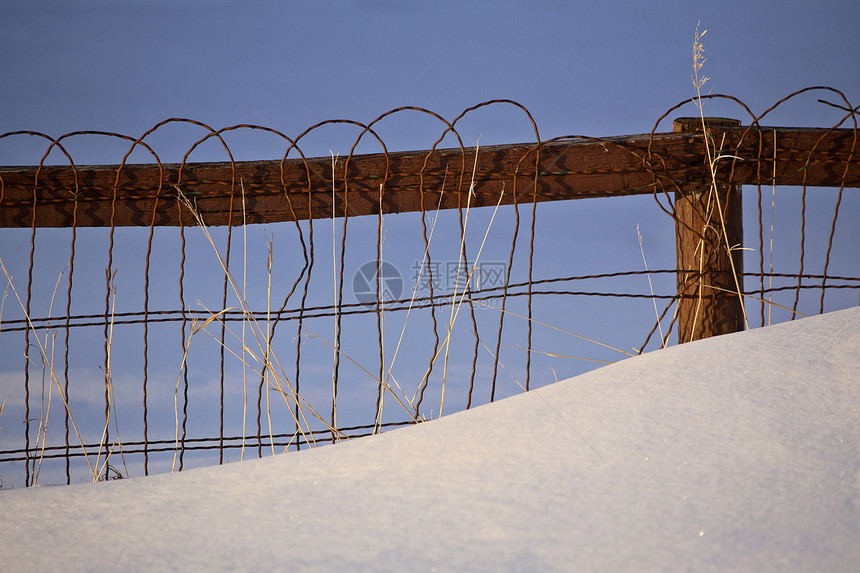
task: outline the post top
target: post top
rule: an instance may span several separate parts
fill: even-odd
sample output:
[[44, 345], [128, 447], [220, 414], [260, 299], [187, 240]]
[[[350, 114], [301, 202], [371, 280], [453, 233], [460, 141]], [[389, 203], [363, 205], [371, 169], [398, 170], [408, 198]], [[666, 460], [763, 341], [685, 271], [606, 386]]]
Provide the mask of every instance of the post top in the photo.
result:
[[[702, 117], [681, 117], [673, 120], [673, 132], [678, 133], [691, 133], [702, 132], [702, 127], [703, 121]], [[709, 127], [739, 127], [741, 124], [740, 120], [731, 118], [713, 117], [704, 117], [704, 123]]]

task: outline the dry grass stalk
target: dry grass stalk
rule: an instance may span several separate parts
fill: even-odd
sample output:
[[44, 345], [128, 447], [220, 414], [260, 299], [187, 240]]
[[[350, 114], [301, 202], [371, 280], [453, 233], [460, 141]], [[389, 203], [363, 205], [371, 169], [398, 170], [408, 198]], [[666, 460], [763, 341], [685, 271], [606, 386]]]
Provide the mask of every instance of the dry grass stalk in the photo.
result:
[[[51, 381], [56, 387], [57, 391], [60, 396], [67, 414], [72, 425], [83, 455], [90, 469], [94, 482], [98, 479], [98, 473], [91, 461], [68, 404], [68, 402], [58, 378], [55, 373], [52, 359], [48, 359], [48, 352], [46, 346], [37, 335], [35, 337], [39, 352], [44, 364], [45, 364]], [[36, 330], [33, 325], [31, 319], [21, 298], [1, 258], [0, 259], [0, 268], [7, 280], [8, 284], [16, 298], [23, 313], [29, 330], [35, 332]]]
[[[274, 454], [271, 405], [269, 401], [269, 391], [278, 392], [288, 406], [296, 406], [299, 413], [298, 418], [291, 407], [287, 408], [296, 424], [297, 432], [309, 443], [315, 443], [310, 427], [308, 416], [322, 423], [329, 431], [336, 432], [335, 427], [327, 422], [313, 407], [296, 392], [271, 345], [271, 308], [267, 310], [266, 325], [261, 325], [248, 304], [245, 293], [247, 288], [246, 263], [243, 263], [243, 283], [240, 289], [199, 213], [180, 189], [175, 187], [184, 206], [193, 214], [197, 226], [201, 229], [219, 261], [222, 270], [239, 304], [238, 310], [242, 313], [242, 332], [237, 334], [227, 326], [226, 330], [240, 344], [241, 354], [224, 344], [225, 350], [238, 359], [243, 366], [243, 387], [244, 397], [243, 420], [243, 447], [246, 430], [247, 392], [246, 378], [248, 369], [263, 379], [267, 390], [267, 421]], [[205, 329], [212, 321], [221, 320], [226, 312], [238, 309], [233, 307], [214, 313], [204, 307], [209, 314], [208, 318], [198, 326], [195, 319], [186, 347], [190, 348], [190, 339], [201, 331], [205, 331], [211, 338], [222, 344], [219, 339]], [[270, 250], [270, 259], [267, 264], [268, 274], [267, 299], [269, 308], [271, 301], [271, 276], [274, 250]], [[174, 404], [178, 448], [178, 381]], [[248, 329], [258, 352], [249, 348]], [[181, 369], [185, 367], [187, 351]], [[245, 252], [247, 252], [247, 238], [245, 238]], [[245, 209], [243, 189], [243, 214]], [[252, 363], [261, 364], [257, 368]]]
[[[749, 324], [745, 309], [742, 289], [734, 261], [733, 252], [741, 248], [739, 245], [731, 245], [728, 236], [725, 223], [723, 207], [720, 203], [717, 180], [717, 165], [720, 160], [729, 159], [741, 159], [735, 156], [724, 154], [714, 155], [715, 142], [711, 141], [704, 112], [704, 108], [701, 90], [710, 78], [706, 76], [700, 76], [700, 72], [707, 60], [704, 56], [704, 48], [701, 40], [708, 30], [699, 31], [700, 23], [698, 23], [695, 31], [693, 47], [693, 73], [691, 77], [696, 93], [694, 100], [699, 112], [704, 137], [705, 151], [711, 177], [708, 201], [714, 201], [720, 221], [718, 230], [722, 235], [735, 284], [735, 292], [738, 297], [745, 326], [749, 330]], [[697, 251], [700, 256], [699, 274], [704, 270], [704, 245], [701, 240]], [[713, 215], [713, 208], [709, 205], [707, 210], [706, 227], [702, 229], [700, 234], [704, 237]], [[703, 287], [700, 283], [698, 290], [699, 299], [697, 304], [694, 322], [698, 319], [698, 314], [702, 304]]]

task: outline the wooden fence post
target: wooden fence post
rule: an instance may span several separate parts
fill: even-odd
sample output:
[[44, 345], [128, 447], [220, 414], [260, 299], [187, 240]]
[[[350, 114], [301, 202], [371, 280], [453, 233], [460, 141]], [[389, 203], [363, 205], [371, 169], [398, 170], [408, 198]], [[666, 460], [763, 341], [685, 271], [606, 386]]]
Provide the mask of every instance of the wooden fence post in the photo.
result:
[[[744, 330], [744, 311], [738, 287], [743, 291], [743, 242], [741, 185], [709, 185], [698, 189], [675, 193], [678, 312], [678, 342], [682, 343], [718, 335]], [[702, 118], [677, 118], [673, 123], [673, 131], [677, 133], [702, 133]], [[708, 126], [732, 127], [741, 125], [738, 120], [721, 118], [705, 118]], [[720, 141], [711, 141], [712, 157], [718, 153]]]

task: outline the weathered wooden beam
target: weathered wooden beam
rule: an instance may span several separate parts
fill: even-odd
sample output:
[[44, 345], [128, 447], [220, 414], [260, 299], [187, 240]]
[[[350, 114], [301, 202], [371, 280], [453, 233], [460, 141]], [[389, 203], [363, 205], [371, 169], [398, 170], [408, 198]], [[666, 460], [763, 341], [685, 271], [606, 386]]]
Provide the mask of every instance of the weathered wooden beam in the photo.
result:
[[[502, 194], [502, 204], [525, 202], [641, 194], [676, 190], [672, 183], [691, 185], [708, 182], [702, 133], [667, 133], [591, 139], [581, 138], [542, 143], [483, 147], [477, 151], [473, 148], [363, 155], [337, 161], [333, 170], [331, 157], [248, 162], [146, 165], [0, 167], [0, 227], [31, 227], [103, 226], [194, 225], [191, 215], [178, 207], [177, 187], [192, 200], [208, 225], [238, 224], [242, 218], [242, 200], [249, 224], [331, 217], [377, 214], [381, 185], [383, 212], [391, 213], [464, 207], [473, 182], [472, 206], [495, 205]], [[741, 159], [720, 160], [718, 178], [725, 183], [860, 187], [860, 166], [856, 154], [857, 140], [852, 130], [723, 127], [712, 129], [712, 137], [725, 154]], [[776, 142], [777, 163], [774, 180], [774, 138]]]
[[[674, 207], [676, 230], [677, 283], [677, 330], [679, 343], [691, 341], [744, 330], [744, 312], [742, 299], [738, 292], [743, 292], [743, 218], [741, 185], [717, 183], [675, 193]], [[698, 117], [674, 121], [673, 128], [678, 133], [702, 132], [702, 120]], [[708, 129], [711, 134], [719, 128], [740, 125], [736, 119], [708, 118]]]

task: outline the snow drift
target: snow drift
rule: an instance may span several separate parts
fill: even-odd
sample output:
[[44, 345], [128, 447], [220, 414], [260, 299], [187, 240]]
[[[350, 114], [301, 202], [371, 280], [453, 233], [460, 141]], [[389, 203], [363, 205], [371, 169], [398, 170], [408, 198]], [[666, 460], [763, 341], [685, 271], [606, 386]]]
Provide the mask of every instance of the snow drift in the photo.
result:
[[318, 570], [559, 571], [584, 570], [848, 571], [860, 561], [860, 307], [656, 351], [524, 394], [428, 423], [320, 449], [174, 474], [96, 484], [0, 492], [0, 562], [5, 570]]

